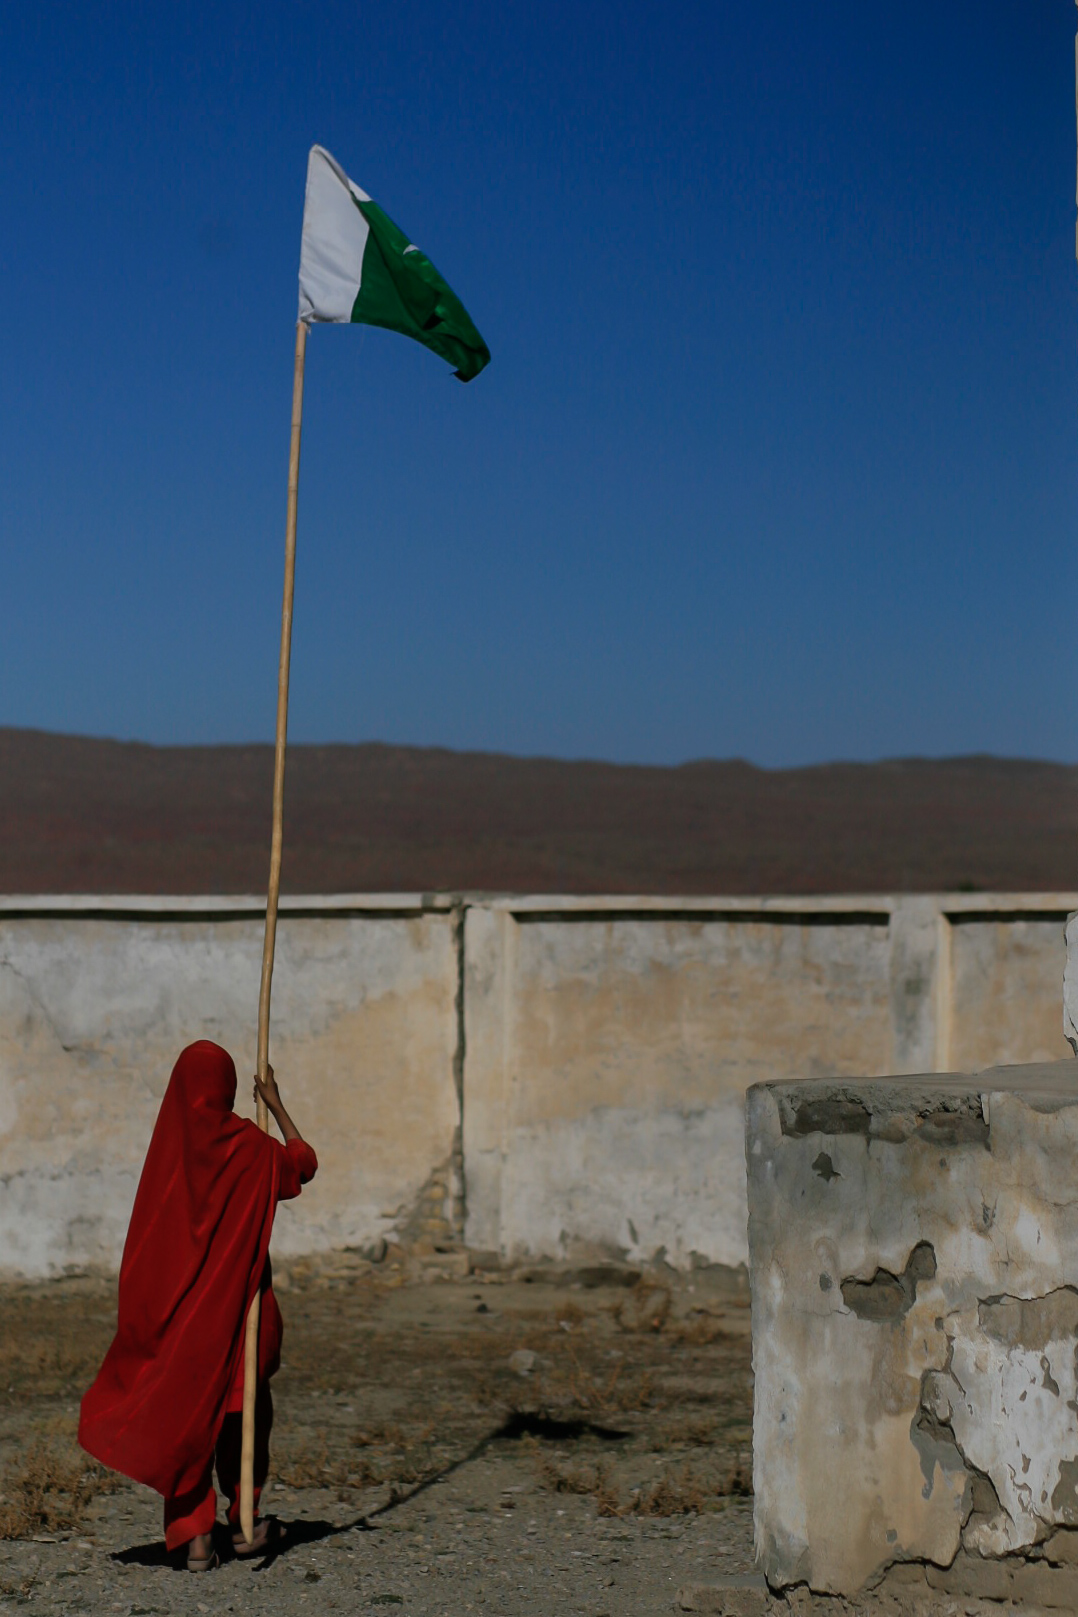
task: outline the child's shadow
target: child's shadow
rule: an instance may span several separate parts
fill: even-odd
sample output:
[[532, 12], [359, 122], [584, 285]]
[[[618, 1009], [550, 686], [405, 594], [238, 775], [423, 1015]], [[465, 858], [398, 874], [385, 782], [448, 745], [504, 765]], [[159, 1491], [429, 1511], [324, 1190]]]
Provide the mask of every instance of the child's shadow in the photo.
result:
[[[354, 1530], [358, 1523], [339, 1525], [323, 1520], [300, 1520], [282, 1524], [282, 1533], [273, 1540], [265, 1555], [243, 1559], [235, 1555], [230, 1531], [225, 1524], [217, 1523], [214, 1530], [214, 1543], [222, 1566], [249, 1558], [254, 1569], [260, 1571], [270, 1566], [278, 1557], [305, 1546]], [[163, 1542], [159, 1540], [152, 1543], [136, 1545], [113, 1553], [110, 1558], [120, 1564], [185, 1571], [185, 1550], [168, 1553]]]

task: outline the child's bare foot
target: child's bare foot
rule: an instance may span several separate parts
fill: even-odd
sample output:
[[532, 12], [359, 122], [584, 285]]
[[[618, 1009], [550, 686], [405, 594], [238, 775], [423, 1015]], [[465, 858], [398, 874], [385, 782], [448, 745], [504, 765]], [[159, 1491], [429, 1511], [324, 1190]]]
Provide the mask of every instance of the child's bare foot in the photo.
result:
[[189, 1543], [187, 1549], [187, 1569], [196, 1572], [205, 1572], [213, 1570], [219, 1562], [213, 1546], [212, 1533], [198, 1534]]

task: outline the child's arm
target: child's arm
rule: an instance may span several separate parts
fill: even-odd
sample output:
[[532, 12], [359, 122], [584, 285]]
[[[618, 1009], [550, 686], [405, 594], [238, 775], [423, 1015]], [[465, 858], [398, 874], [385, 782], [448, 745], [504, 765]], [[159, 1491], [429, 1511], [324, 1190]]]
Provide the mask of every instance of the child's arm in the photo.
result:
[[277, 1123], [286, 1144], [293, 1140], [302, 1140], [302, 1136], [283, 1104], [275, 1078], [273, 1067], [268, 1066], [266, 1085], [260, 1083], [256, 1074], [254, 1078], [254, 1095], [256, 1100], [261, 1097]]

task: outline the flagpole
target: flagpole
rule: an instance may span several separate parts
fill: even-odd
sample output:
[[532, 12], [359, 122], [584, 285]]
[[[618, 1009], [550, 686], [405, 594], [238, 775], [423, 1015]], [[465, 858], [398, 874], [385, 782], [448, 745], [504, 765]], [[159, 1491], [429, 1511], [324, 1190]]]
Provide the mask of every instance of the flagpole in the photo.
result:
[[[291, 632], [292, 625], [304, 369], [308, 325], [302, 320], [297, 322], [287, 503], [285, 558], [277, 703], [271, 851], [258, 1014], [257, 1068], [260, 1081], [266, 1081], [268, 1067], [270, 1004], [282, 857], [284, 776], [285, 770]], [[240, 1487], [240, 1526], [248, 1545], [254, 1538], [254, 1432], [260, 1314], [260, 1292], [257, 1288], [246, 1319]], [[266, 1104], [259, 1095], [257, 1106], [257, 1125], [268, 1133], [269, 1119]]]

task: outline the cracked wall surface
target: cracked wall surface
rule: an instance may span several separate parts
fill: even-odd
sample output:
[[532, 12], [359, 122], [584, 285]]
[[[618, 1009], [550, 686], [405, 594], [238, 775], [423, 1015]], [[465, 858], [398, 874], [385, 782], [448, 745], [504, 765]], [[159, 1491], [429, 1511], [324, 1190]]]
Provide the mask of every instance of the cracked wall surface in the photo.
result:
[[738, 1266], [747, 1258], [743, 1136], [744, 1090], [778, 1063], [795, 1072], [889, 1070], [894, 1058], [889, 911], [787, 916], [695, 911], [638, 910], [581, 906], [543, 912], [509, 900], [504, 905], [474, 906], [466, 917], [466, 1064], [464, 1123], [469, 1243], [515, 1256], [529, 1254], [563, 1258], [583, 1246], [686, 1267], [698, 1259]]
[[[237, 1109], [249, 1115], [262, 935], [260, 919], [192, 918], [0, 920], [0, 1272], [37, 1277], [118, 1265], [135, 1190], [161, 1096], [180, 1048], [198, 1037], [214, 1038], [233, 1053], [240, 1077]], [[281, 916], [274, 981], [271, 1053], [287, 1103], [319, 1154], [320, 1174], [299, 1200], [283, 1204], [274, 1229], [276, 1250], [295, 1253], [367, 1243], [405, 1227], [437, 1165], [452, 1161], [460, 1123], [455, 1078], [457, 963], [447, 914], [417, 914], [406, 917]]]
[[999, 1557], [1039, 1557], [1078, 1516], [1078, 1062], [1068, 1061], [980, 1073], [853, 1082], [762, 1084], [749, 1091], [746, 1129], [755, 1388], [754, 1476], [757, 1552], [769, 1582], [850, 1595], [881, 1577], [893, 1563], [921, 1561], [943, 1569]]
[[[445, 1235], [510, 1258], [614, 1251], [636, 1261], [745, 1263], [747, 1254], [743, 1100], [748, 1084], [773, 1077], [904, 1072], [986, 1049], [993, 1060], [1068, 1053], [1058, 1021], [1063, 920], [1075, 894], [982, 894], [728, 898], [401, 894], [284, 898], [271, 1027], [273, 1056], [323, 1159], [316, 1186], [281, 1213], [276, 1240], [291, 1252], [369, 1243], [407, 1229]], [[206, 1033], [233, 1049], [242, 1072], [251, 1064], [263, 918], [258, 897], [0, 896], [0, 1271], [37, 1275], [117, 1263], [143, 1152], [170, 1065], [184, 1042]]]
[[468, 1242], [509, 1255], [567, 1256], [579, 1243], [618, 1251], [636, 1261], [744, 1263], [747, 1255], [743, 1128], [745, 1090], [767, 1079], [915, 1072], [954, 1064], [1046, 1060], [1068, 1055], [1058, 1015], [1064, 923], [1072, 895], [950, 895], [828, 898], [709, 899], [519, 896], [467, 902], [465, 922], [464, 1147]]

